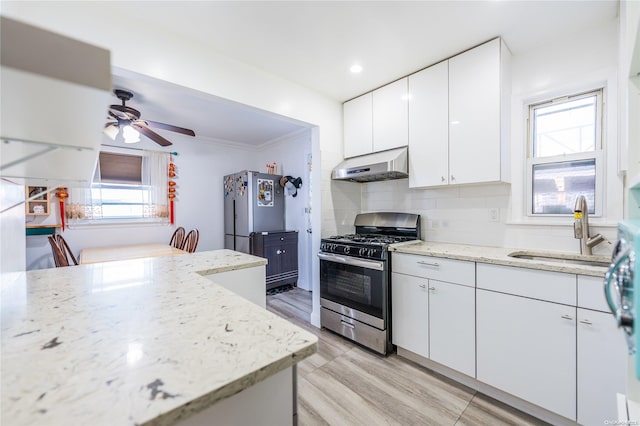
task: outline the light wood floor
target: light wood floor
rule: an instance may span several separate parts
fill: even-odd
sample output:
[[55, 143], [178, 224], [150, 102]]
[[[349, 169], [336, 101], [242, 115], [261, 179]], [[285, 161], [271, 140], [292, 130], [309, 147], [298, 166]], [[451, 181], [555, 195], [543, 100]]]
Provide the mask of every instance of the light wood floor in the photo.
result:
[[319, 329], [310, 324], [311, 292], [296, 288], [288, 292], [267, 296], [267, 309], [308, 330], [318, 336], [318, 352], [298, 364], [298, 413], [300, 426], [313, 425], [452, 425], [463, 426], [492, 425], [545, 425], [541, 421], [393, 354], [383, 357], [366, 350], [331, 332]]

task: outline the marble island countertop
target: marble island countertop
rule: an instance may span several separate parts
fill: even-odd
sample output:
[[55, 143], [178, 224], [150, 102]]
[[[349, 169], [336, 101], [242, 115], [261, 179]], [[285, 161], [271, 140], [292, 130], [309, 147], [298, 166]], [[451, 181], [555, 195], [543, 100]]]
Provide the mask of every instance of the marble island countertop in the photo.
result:
[[1, 395], [2, 410], [0, 423], [9, 425], [63, 425], [74, 424], [97, 425], [172, 424], [293, 365], [316, 351], [317, 337], [203, 277], [210, 274], [263, 265], [266, 260], [226, 249], [178, 256], [149, 258], [7, 274], [2, 274]]
[[[463, 260], [477, 262], [544, 270], [584, 275], [603, 277], [606, 271], [606, 267], [585, 265], [510, 257], [508, 254], [514, 252], [522, 252], [526, 250], [509, 248], [446, 243], [423, 241], [411, 241], [392, 245], [388, 249], [396, 252]], [[603, 262], [609, 262], [609, 258], [605, 256], [590, 256], [588, 259]], [[585, 258], [576, 253], [575, 259]], [[564, 253], [568, 257], [573, 257]]]

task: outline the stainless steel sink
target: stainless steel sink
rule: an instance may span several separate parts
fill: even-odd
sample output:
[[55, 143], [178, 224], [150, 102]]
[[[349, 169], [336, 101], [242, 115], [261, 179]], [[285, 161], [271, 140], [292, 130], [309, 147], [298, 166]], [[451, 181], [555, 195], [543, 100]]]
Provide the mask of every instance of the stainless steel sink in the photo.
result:
[[589, 266], [600, 267], [610, 267], [610, 262], [606, 256], [599, 256], [585, 255], [566, 253], [539, 252], [531, 251], [516, 251], [508, 254], [509, 257], [524, 259], [558, 263]]

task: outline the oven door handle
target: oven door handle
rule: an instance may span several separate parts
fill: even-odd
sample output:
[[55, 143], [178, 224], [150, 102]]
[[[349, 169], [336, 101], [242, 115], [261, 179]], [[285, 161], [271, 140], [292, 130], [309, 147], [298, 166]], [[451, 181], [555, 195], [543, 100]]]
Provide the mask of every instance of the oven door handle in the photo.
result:
[[384, 261], [375, 261], [362, 259], [353, 257], [349, 257], [328, 253], [319, 252], [318, 256], [321, 260], [353, 266], [362, 267], [367, 269], [371, 269], [380, 271], [384, 270]]

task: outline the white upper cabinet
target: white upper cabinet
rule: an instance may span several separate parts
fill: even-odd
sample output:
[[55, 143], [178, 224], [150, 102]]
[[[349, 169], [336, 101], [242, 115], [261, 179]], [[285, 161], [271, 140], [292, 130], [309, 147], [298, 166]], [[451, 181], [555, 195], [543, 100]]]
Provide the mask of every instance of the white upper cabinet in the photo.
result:
[[494, 182], [504, 180], [501, 164], [506, 164], [507, 158], [503, 158], [503, 139], [507, 139], [508, 135], [502, 135], [502, 64], [502, 57], [507, 55], [506, 48], [499, 38], [450, 59], [449, 64], [449, 129], [450, 183], [465, 183]]
[[344, 154], [345, 158], [371, 153], [373, 148], [373, 128], [372, 93], [367, 93], [343, 104]]
[[510, 83], [508, 69], [510, 54], [501, 39], [495, 39], [456, 56], [446, 61], [409, 76], [410, 97], [409, 114], [410, 187], [424, 187], [445, 185], [496, 182], [508, 182], [508, 120]]
[[408, 108], [407, 77], [351, 100], [343, 104], [344, 136], [344, 157], [348, 158], [408, 145]]
[[423, 187], [445, 185], [449, 183], [449, 155], [448, 151], [449, 139], [448, 114], [448, 61], [444, 61], [410, 76], [408, 81], [409, 89], [409, 187]]
[[372, 92], [373, 114], [373, 152], [377, 152], [408, 145], [408, 95], [407, 78], [402, 79], [394, 82]]

